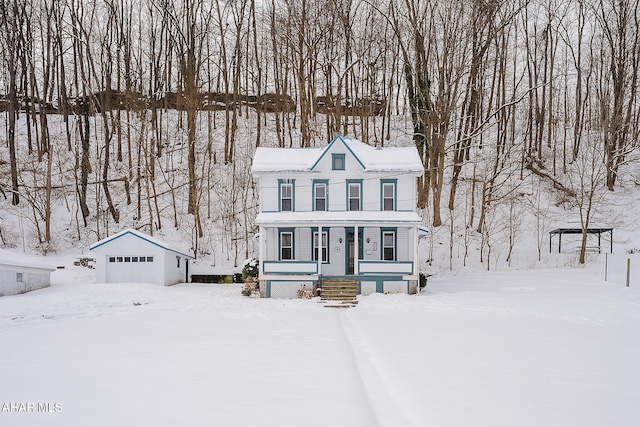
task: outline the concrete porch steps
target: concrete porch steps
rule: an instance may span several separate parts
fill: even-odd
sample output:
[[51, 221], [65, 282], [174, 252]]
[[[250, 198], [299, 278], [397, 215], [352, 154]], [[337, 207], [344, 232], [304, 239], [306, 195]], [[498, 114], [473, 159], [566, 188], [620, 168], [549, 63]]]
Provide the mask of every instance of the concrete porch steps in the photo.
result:
[[357, 302], [356, 298], [357, 294], [357, 281], [354, 279], [323, 279], [322, 284], [321, 301], [325, 302], [325, 307], [342, 308], [355, 306]]

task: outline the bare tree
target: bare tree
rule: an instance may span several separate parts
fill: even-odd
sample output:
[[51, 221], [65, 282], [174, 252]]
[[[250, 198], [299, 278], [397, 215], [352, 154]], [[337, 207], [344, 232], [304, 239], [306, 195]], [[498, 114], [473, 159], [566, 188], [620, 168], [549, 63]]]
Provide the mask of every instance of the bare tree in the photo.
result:
[[17, 0], [0, 0], [0, 23], [3, 29], [4, 58], [6, 62], [9, 74], [8, 87], [8, 119], [7, 138], [9, 146], [12, 193], [12, 205], [18, 205], [20, 201], [18, 175], [18, 168], [16, 152], [16, 118], [18, 109], [17, 90], [17, 63], [20, 46], [19, 34], [22, 24], [19, 11], [22, 7]]
[[605, 163], [604, 153], [598, 148], [598, 133], [594, 131], [591, 135], [587, 135], [578, 156], [572, 165], [572, 169], [567, 176], [572, 190], [575, 194], [573, 200], [578, 209], [582, 231], [581, 243], [579, 257], [579, 263], [583, 265], [586, 261], [586, 254], [588, 230], [593, 218], [598, 212], [604, 201], [604, 179], [607, 173], [607, 169]]

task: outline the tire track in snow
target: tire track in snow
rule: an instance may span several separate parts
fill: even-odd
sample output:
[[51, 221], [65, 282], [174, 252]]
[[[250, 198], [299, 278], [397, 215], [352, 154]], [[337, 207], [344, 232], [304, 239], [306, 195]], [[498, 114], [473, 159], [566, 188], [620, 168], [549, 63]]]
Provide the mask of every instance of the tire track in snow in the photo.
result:
[[370, 419], [366, 425], [373, 427], [381, 427], [377, 415], [377, 411], [376, 411], [370, 396], [369, 391], [363, 378], [360, 365], [359, 365], [357, 357], [354, 351], [353, 345], [345, 328], [344, 325], [342, 313], [338, 311], [336, 314], [336, 319], [339, 328], [342, 334], [343, 339], [345, 343], [345, 347], [351, 358], [352, 371], [353, 371], [358, 383], [358, 388], [360, 388], [362, 392], [364, 402], [366, 402], [366, 406], [365, 411], [370, 413]]
[[377, 420], [377, 425], [384, 427], [411, 426], [420, 427], [424, 425], [417, 420], [408, 418], [412, 412], [403, 399], [403, 395], [398, 386], [386, 372], [375, 352], [375, 348], [370, 344], [360, 329], [348, 313], [339, 313], [341, 325], [352, 354], [362, 383], [370, 405]]
[[590, 292], [584, 292], [584, 293], [605, 299], [619, 302], [633, 305], [639, 307], [640, 307], [640, 304], [630, 301], [612, 297], [602, 295]]

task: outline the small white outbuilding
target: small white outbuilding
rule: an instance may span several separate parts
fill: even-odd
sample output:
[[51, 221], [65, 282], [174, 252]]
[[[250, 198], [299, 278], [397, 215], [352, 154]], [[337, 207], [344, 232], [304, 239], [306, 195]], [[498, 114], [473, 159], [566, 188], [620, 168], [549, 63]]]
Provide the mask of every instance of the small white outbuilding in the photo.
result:
[[193, 255], [172, 248], [162, 241], [133, 229], [126, 229], [114, 235], [104, 239], [92, 245], [90, 249], [96, 256], [96, 283], [152, 283], [166, 286], [189, 281], [189, 261], [194, 259]]
[[56, 268], [48, 265], [33, 257], [22, 256], [12, 252], [0, 250], [0, 296], [14, 295], [20, 294], [50, 286], [50, 275]]

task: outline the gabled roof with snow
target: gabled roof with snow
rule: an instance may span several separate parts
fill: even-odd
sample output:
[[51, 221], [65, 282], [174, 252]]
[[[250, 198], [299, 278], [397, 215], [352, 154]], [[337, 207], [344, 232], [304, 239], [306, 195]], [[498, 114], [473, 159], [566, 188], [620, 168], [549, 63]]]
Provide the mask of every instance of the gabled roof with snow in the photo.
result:
[[252, 173], [256, 174], [268, 172], [313, 172], [326, 154], [332, 152], [339, 146], [343, 146], [345, 151], [350, 154], [365, 172], [414, 172], [417, 176], [425, 172], [417, 150], [414, 146], [406, 147], [373, 147], [362, 142], [348, 137], [337, 136], [325, 148], [274, 148], [260, 147], [256, 149], [252, 167]]
[[170, 247], [164, 242], [149, 235], [145, 234], [133, 229], [126, 229], [122, 231], [99, 241], [90, 246], [89, 250], [94, 250], [100, 247], [120, 238], [124, 236], [130, 235], [136, 237], [161, 248], [165, 250], [177, 253], [185, 257], [192, 259], [194, 259], [193, 255], [180, 251]]
[[30, 268], [41, 269], [52, 271], [57, 270], [52, 261], [45, 260], [41, 257], [37, 257], [6, 250], [0, 248], [0, 264], [1, 266]]

